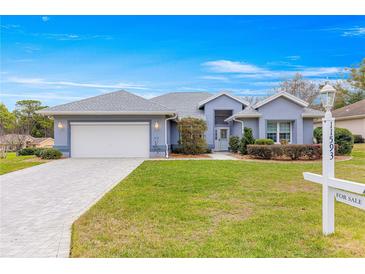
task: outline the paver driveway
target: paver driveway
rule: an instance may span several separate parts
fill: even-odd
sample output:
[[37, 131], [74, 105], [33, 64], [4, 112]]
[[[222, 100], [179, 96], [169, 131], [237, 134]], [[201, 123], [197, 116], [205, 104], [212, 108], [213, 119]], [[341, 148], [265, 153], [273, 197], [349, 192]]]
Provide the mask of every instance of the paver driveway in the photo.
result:
[[69, 251], [71, 226], [74, 220], [99, 199], [105, 193], [142, 163], [144, 159], [63, 159], [0, 176], [1, 195], [0, 252], [1, 257], [68, 257]]

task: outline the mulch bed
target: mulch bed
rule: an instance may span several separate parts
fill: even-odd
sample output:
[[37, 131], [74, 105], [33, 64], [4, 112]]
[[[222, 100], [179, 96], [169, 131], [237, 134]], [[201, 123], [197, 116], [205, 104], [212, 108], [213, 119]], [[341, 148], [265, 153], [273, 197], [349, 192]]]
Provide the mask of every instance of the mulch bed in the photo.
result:
[[[276, 159], [271, 159], [269, 160], [265, 159], [261, 159], [255, 158], [249, 155], [242, 155], [238, 153], [231, 153], [232, 156], [241, 160], [251, 161], [268, 162], [281, 162], [286, 163], [290, 162], [297, 163], [304, 163], [321, 162], [322, 160], [323, 159], [310, 160], [308, 159], [292, 160], [288, 158]], [[335, 159], [337, 161], [345, 161], [350, 160], [353, 158], [350, 156], [336, 156]]]
[[211, 157], [207, 154], [192, 155], [190, 154], [182, 154], [172, 153], [168, 156], [170, 156], [170, 158], [184, 158], [182, 159], [189, 158], [209, 158]]

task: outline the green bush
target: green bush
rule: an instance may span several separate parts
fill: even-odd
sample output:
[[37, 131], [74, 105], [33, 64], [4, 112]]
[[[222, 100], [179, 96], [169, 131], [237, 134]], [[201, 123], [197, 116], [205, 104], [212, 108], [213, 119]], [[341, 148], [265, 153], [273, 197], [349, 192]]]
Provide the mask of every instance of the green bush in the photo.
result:
[[22, 156], [35, 155], [35, 152], [36, 148], [28, 147], [30, 148], [26, 148], [20, 149], [17, 153], [17, 155]]
[[41, 158], [44, 159], [60, 159], [62, 155], [62, 154], [59, 150], [52, 148], [47, 148], [49, 149], [44, 149], [41, 154]]
[[254, 144], [256, 145], [250, 145], [247, 147], [248, 155], [252, 156], [259, 159], [283, 159], [300, 160], [298, 159], [307, 160], [311, 160], [320, 159], [322, 155], [322, 146], [317, 144], [309, 145], [297, 145], [293, 144], [285, 145], [260, 145]]
[[254, 143], [256, 145], [273, 145], [274, 143], [275, 142], [271, 139], [256, 139]]
[[230, 150], [234, 153], [237, 153], [239, 149], [240, 145], [240, 140], [238, 136], [230, 136], [229, 143]]
[[243, 155], [247, 154], [247, 145], [254, 144], [255, 140], [252, 133], [252, 129], [250, 128], [245, 127], [244, 130], [244, 134], [240, 141], [239, 148], [240, 153]]
[[47, 148], [36, 148], [34, 151], [34, 155], [38, 156], [36, 157], [41, 157], [42, 152]]
[[186, 118], [182, 118], [178, 123], [178, 127], [180, 135], [180, 139], [179, 142], [181, 146], [181, 153], [186, 154], [199, 154], [206, 153], [208, 147], [204, 137], [205, 132], [207, 128], [206, 122], [202, 119], [192, 118], [191, 116]]
[[354, 143], [364, 143], [365, 141], [363, 137], [361, 136], [363, 135], [353, 135], [354, 139]]
[[[341, 155], [346, 155], [351, 154], [353, 147], [354, 142], [354, 138], [352, 134], [348, 129], [335, 127], [335, 142], [338, 146], [338, 154]], [[317, 127], [319, 128], [314, 129], [313, 134], [315, 139], [317, 143], [322, 143], [322, 127]]]

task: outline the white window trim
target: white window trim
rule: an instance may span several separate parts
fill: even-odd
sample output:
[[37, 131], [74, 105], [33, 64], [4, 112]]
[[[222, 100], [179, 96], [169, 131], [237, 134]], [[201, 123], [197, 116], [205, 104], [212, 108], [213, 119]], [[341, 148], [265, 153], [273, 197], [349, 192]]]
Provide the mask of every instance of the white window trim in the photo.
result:
[[289, 131], [290, 137], [289, 144], [292, 144], [293, 132], [293, 128], [292, 121], [267, 121], [266, 124], [266, 129], [265, 136], [267, 139], [267, 134], [268, 134], [267, 130], [267, 126], [268, 122], [275, 122], [276, 124], [276, 136], [277, 142], [276, 140], [275, 144], [280, 144], [280, 123], [285, 123], [289, 122], [290, 124], [290, 133]]

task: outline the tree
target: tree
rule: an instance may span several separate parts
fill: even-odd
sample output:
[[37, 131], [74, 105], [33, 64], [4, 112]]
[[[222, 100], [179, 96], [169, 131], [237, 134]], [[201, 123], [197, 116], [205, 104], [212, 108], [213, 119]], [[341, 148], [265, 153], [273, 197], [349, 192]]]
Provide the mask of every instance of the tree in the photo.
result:
[[42, 106], [41, 102], [36, 100], [22, 100], [16, 102], [16, 108], [14, 112], [17, 122], [17, 127], [19, 132], [23, 132], [24, 134], [31, 135], [35, 137], [49, 137], [53, 136], [53, 119], [46, 117], [36, 113], [38, 111], [47, 107]]
[[358, 91], [362, 91], [362, 94], [364, 94], [365, 90], [365, 57], [360, 63], [358, 68], [353, 68], [349, 69], [350, 71], [350, 76], [348, 80], [348, 81], [352, 87], [353, 87]]
[[2, 135], [8, 133], [9, 133], [14, 130], [16, 123], [16, 119], [14, 114], [8, 111], [7, 107], [2, 103], [0, 103], [0, 135]]
[[178, 122], [178, 127], [180, 135], [181, 152], [184, 154], [199, 154], [207, 152], [207, 145], [204, 136], [205, 132], [207, 128], [206, 122], [202, 119], [189, 117], [183, 118]]
[[292, 79], [285, 81], [281, 83], [278, 89], [278, 91], [283, 91], [293, 95], [300, 98], [305, 101], [309, 103], [309, 105], [313, 105], [314, 101], [317, 97], [319, 94], [319, 86], [314, 83], [308, 80], [304, 79], [302, 75], [300, 73], [296, 73]]
[[244, 129], [244, 133], [242, 139], [241, 137], [240, 145], [239, 149], [241, 154], [243, 155], [247, 154], [247, 145], [254, 144], [255, 142], [255, 140], [252, 133], [252, 129], [250, 128], [245, 127]]

